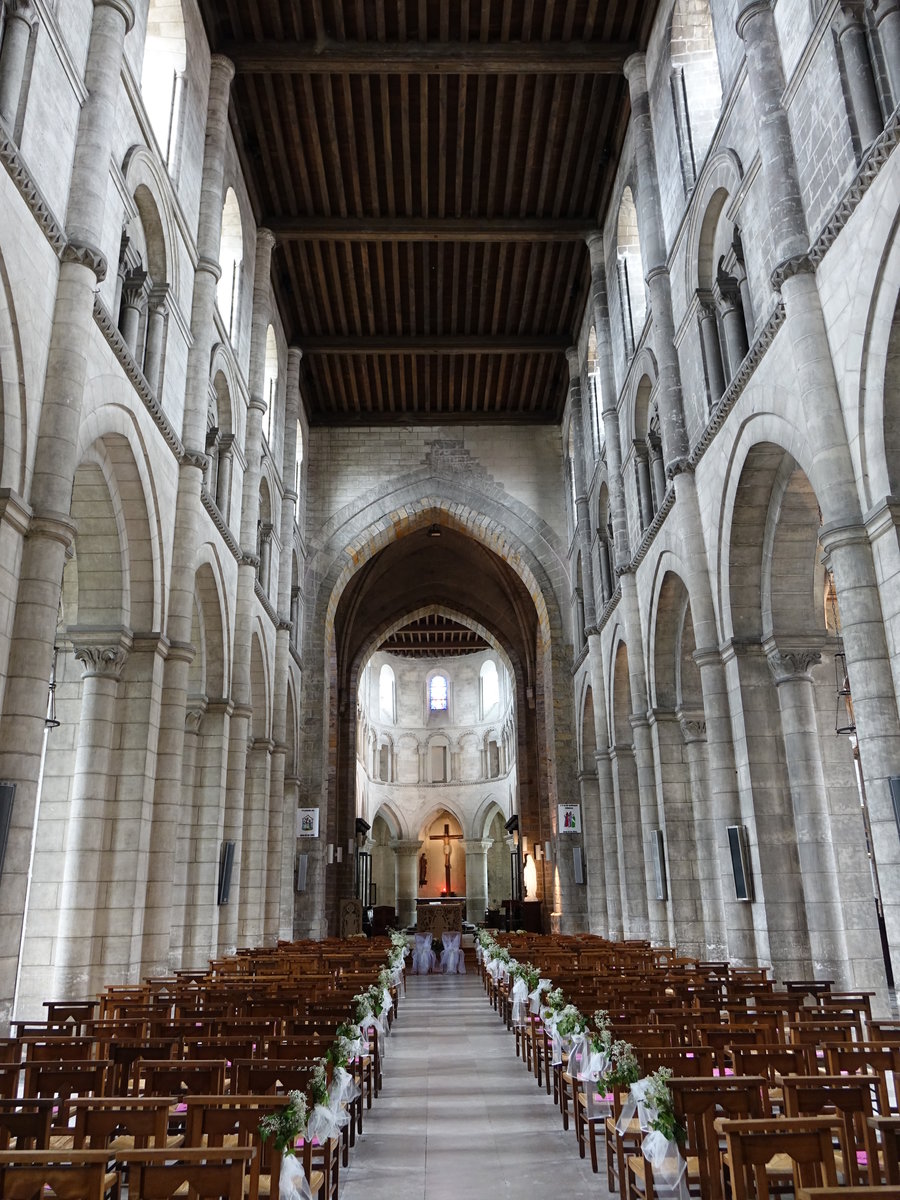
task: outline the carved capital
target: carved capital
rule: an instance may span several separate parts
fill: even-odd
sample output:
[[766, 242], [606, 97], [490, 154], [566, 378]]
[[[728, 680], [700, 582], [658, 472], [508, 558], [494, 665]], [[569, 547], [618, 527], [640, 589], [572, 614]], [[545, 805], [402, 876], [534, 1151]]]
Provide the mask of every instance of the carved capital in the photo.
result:
[[63, 263], [73, 262], [86, 267], [93, 272], [98, 283], [102, 283], [107, 273], [107, 261], [101, 251], [95, 247], [70, 238], [62, 252], [61, 259]]
[[147, 272], [141, 269], [129, 271], [125, 277], [122, 292], [122, 300], [125, 306], [140, 309], [146, 300], [147, 296], [147, 283], [148, 277]]
[[776, 685], [799, 679], [810, 679], [809, 672], [812, 667], [820, 663], [822, 656], [820, 651], [811, 649], [789, 651], [781, 650], [777, 647], [767, 652], [767, 661]]
[[121, 643], [113, 645], [75, 645], [74, 657], [82, 664], [82, 678], [102, 677], [119, 680], [128, 657], [128, 648]]
[[127, 33], [133, 28], [135, 17], [134, 6], [132, 0], [94, 0], [94, 4], [95, 8], [108, 7], [113, 9], [121, 15], [125, 22], [125, 32]]
[[683, 456], [674, 459], [669, 462], [666, 468], [666, 479], [670, 482], [676, 478], [679, 474], [693, 474], [695, 469], [693, 464], [688, 457]]
[[185, 728], [188, 733], [194, 734], [198, 734], [206, 711], [204, 707], [191, 707], [186, 710], [185, 717]]
[[686, 743], [692, 743], [701, 742], [706, 740], [706, 722], [702, 719], [694, 719], [682, 717], [679, 722], [683, 738]]
[[771, 276], [771, 285], [776, 291], [780, 291], [785, 281], [797, 275], [806, 273], [815, 274], [815, 265], [808, 254], [802, 253], [791, 257], [778, 264], [774, 269]]
[[37, 18], [37, 14], [32, 0], [6, 0], [6, 6], [7, 18], [20, 20], [32, 27]]
[[736, 30], [740, 39], [747, 41], [748, 26], [755, 17], [772, 12], [772, 5], [771, 0], [752, 0], [739, 12], [736, 22]]
[[255, 570], [259, 568], [260, 564], [260, 556], [254, 553], [246, 551], [243, 551], [240, 560], [240, 565], [252, 567]]

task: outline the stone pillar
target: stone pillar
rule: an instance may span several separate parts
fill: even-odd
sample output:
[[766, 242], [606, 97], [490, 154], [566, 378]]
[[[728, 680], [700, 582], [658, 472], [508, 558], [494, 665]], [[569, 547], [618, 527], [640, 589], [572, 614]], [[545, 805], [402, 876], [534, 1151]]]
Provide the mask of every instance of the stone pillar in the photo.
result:
[[[428, 782], [428, 766], [427, 761], [428, 747], [427, 743], [417, 745], [418, 765], [418, 783], [423, 784]], [[487, 779], [487, 772], [484, 768], [485, 752], [483, 748], [480, 750], [482, 761], [482, 777]], [[377, 765], [377, 761], [373, 765], [373, 777], [378, 777]]]
[[82, 663], [83, 677], [81, 710], [70, 799], [60, 897], [60, 913], [53, 988], [59, 996], [79, 997], [92, 995], [104, 981], [103, 943], [96, 933], [105, 923], [106, 898], [101, 892], [106, 874], [102, 861], [104, 854], [111, 853], [110, 840], [111, 804], [116, 786], [111, 757], [116, 738], [116, 708], [120, 679], [132, 640], [122, 632], [103, 630], [76, 640], [75, 657]]
[[[593, 566], [590, 545], [590, 517], [583, 457], [583, 418], [579, 362], [577, 348], [571, 346], [566, 353], [569, 370], [569, 400], [570, 420], [574, 425], [579, 435], [574, 441], [573, 471], [575, 496], [576, 542], [581, 554], [583, 586], [584, 626], [588, 629], [596, 623], [596, 598], [593, 576]], [[576, 647], [584, 637], [583, 628], [575, 639]]]
[[130, 353], [137, 361], [141, 324], [146, 303], [147, 275], [145, 271], [138, 269], [129, 272], [125, 277], [122, 294], [122, 309], [120, 323], [120, 331]]
[[591, 265], [591, 298], [597, 342], [597, 369], [601, 393], [601, 415], [603, 422], [607, 461], [610, 508], [614, 536], [613, 566], [624, 565], [630, 558], [627, 517], [617, 405], [617, 393], [614, 374], [605, 263], [602, 234], [597, 231], [587, 239]]
[[187, 878], [187, 902], [184, 965], [189, 968], [204, 967], [217, 950], [218, 922], [217, 891], [219, 858], [223, 835], [223, 815], [222, 796], [226, 788], [229, 732], [232, 707], [226, 699], [207, 701], [195, 788], [195, 817], [191, 833]]
[[578, 773], [583, 832], [583, 847], [587, 888], [588, 911], [592, 930], [598, 914], [602, 922], [607, 910], [605, 864], [600, 812], [600, 793], [596, 764], [592, 761]]
[[659, 371], [661, 431], [665, 463], [671, 465], [686, 457], [689, 445], [684, 416], [679, 366], [674, 341], [674, 326], [664, 229], [661, 206], [644, 55], [635, 53], [626, 60], [623, 70], [628, 81], [632, 112], [631, 127], [634, 140], [638, 183], [636, 196], [639, 231], [654, 327], [654, 345]]
[[691, 800], [689, 817], [693, 830], [694, 860], [700, 904], [699, 922], [702, 929], [702, 944], [698, 953], [705, 960], [718, 960], [727, 955], [722, 919], [720, 864], [721, 851], [716, 839], [716, 826], [710, 795], [706, 738], [706, 722], [702, 712], [687, 712], [680, 710], [676, 714], [679, 724]]
[[150, 390], [159, 398], [164, 336], [168, 311], [167, 302], [167, 288], [155, 289], [151, 295], [143, 373]]
[[227, 525], [231, 525], [231, 502], [234, 453], [234, 435], [221, 435], [218, 442], [219, 451], [215, 501]]
[[837, 31], [845, 68], [845, 76], [850, 93], [851, 107], [861, 147], [864, 151], [882, 130], [883, 124], [867, 42], [864, 0], [840, 0], [837, 22]]
[[[169, 970], [170, 906], [176, 831], [181, 818], [180, 791], [186, 701], [189, 685], [189, 668], [195, 651], [191, 643], [197, 558], [201, 534], [201, 487], [207, 464], [205, 451], [209, 386], [209, 364], [216, 334], [214, 318], [223, 199], [223, 184], [229, 91], [234, 69], [230, 61], [216, 54], [211, 58], [206, 131], [197, 236], [198, 260], [194, 275], [191, 321], [192, 342], [188, 353], [182, 434], [185, 452], [181, 462], [176, 500], [167, 632], [171, 647], [165, 665], [155, 791], [150, 836], [152, 847], [143, 929], [142, 964], [147, 974]], [[239, 878], [237, 856], [234, 879]], [[225, 911], [235, 912], [234, 902]]]
[[269, 790], [271, 759], [273, 744], [269, 739], [252, 739], [246, 758], [246, 780], [244, 790], [238, 923], [238, 944], [242, 946], [254, 946], [262, 943], [265, 906], [265, 878], [269, 820]]
[[69, 517], [87, 368], [85, 349], [93, 335], [93, 294], [106, 275], [106, 260], [97, 248], [103, 237], [105, 205], [125, 37], [135, 18], [130, 0], [95, 0], [85, 72], [87, 95], [81, 110], [70, 184], [67, 218], [68, 242], [60, 265], [29, 499], [33, 514], [22, 552], [0, 728], [0, 777], [15, 782], [17, 788], [0, 891], [0, 921], [5, 933], [0, 954], [0, 1024], [8, 1017], [15, 986], [19, 937], [43, 743], [48, 683], [56, 630], [65, 552], [72, 544], [75, 530]]
[[14, 129], [23, 84], [27, 53], [35, 14], [30, 0], [6, 0], [6, 20], [0, 52], [0, 119], [10, 132]]
[[649, 925], [640, 814], [640, 800], [633, 746], [617, 744], [611, 747], [611, 762], [614, 781], [618, 867], [622, 899], [622, 916], [623, 936], [627, 938], [648, 938]]
[[887, 66], [891, 89], [892, 99], [895, 106], [900, 102], [900, 0], [874, 0], [873, 5], [877, 33], [880, 41], [883, 57]]
[[885, 921], [893, 954], [900, 957], [900, 853], [888, 782], [900, 760], [900, 721], [871, 546], [862, 523], [858, 492], [814, 269], [806, 253], [808, 243], [787, 117], [781, 104], [784, 82], [773, 15], [768, 0], [755, 0], [738, 15], [737, 29], [745, 44], [748, 75], [759, 130], [763, 180], [773, 224], [773, 243], [777, 264], [772, 281], [783, 297], [799, 401], [798, 416], [805, 424], [813, 453], [809, 472], [824, 519], [820, 539], [834, 573], [857, 724], [860, 757], [869, 803], [874, 850], [883, 892]]
[[774, 647], [767, 651], [768, 663], [774, 679], [779, 705], [799, 856], [800, 878], [804, 900], [812, 961], [817, 975], [835, 980], [839, 987], [853, 987], [853, 981], [848, 978], [848, 958], [840, 896], [841, 888], [836, 862], [816, 718], [813, 680], [809, 670], [822, 660], [820, 650], [784, 650]]
[[720, 273], [717, 281], [716, 290], [725, 338], [729, 380], [733, 379], [748, 351], [747, 333], [741, 308], [741, 298], [740, 289], [736, 278]]
[[389, 844], [395, 855], [395, 872], [397, 904], [397, 915], [399, 928], [403, 929], [416, 923], [416, 903], [418, 892], [418, 860], [423, 844], [417, 839], [410, 840], [393, 840]]
[[655, 512], [661, 505], [666, 493], [666, 483], [665, 470], [662, 458], [660, 441], [652, 432], [647, 439], [651, 476], [655, 501], [653, 507]]
[[713, 303], [701, 299], [698, 306], [700, 335], [703, 347], [711, 405], [715, 405], [721, 398], [725, 390], [725, 378], [720, 345], [716, 311]]
[[649, 462], [646, 446], [640, 442], [634, 442], [634, 457], [640, 513], [641, 530], [646, 530], [652, 522], [655, 513], [652, 494]]
[[470, 923], [479, 924], [484, 922], [488, 901], [487, 853], [493, 843], [491, 838], [485, 839], [467, 839], [461, 843], [466, 855], [466, 918]]

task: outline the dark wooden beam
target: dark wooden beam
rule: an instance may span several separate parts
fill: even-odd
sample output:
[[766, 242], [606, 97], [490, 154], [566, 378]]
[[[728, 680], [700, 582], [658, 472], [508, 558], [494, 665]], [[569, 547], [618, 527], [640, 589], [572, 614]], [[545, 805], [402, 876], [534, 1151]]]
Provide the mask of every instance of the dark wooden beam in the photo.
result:
[[245, 74], [287, 73], [292, 74], [491, 74], [591, 74], [620, 75], [627, 58], [639, 48], [636, 43], [606, 42], [414, 42], [340, 42], [328, 40], [321, 42], [264, 41], [249, 45], [245, 42], [224, 44], [219, 51], [233, 61], [238, 72]]
[[275, 234], [280, 242], [330, 241], [409, 242], [462, 242], [503, 243], [534, 242], [557, 243], [583, 241], [596, 229], [596, 221], [567, 218], [420, 218], [400, 217], [368, 218], [334, 218], [308, 217], [288, 218], [268, 216], [261, 223]]
[[432, 335], [356, 337], [304, 336], [300, 335], [297, 340], [305, 355], [360, 356], [397, 355], [455, 355], [482, 354], [490, 355], [527, 354], [554, 354], [563, 352], [573, 343], [570, 337], [554, 335], [514, 336], [436, 336]]

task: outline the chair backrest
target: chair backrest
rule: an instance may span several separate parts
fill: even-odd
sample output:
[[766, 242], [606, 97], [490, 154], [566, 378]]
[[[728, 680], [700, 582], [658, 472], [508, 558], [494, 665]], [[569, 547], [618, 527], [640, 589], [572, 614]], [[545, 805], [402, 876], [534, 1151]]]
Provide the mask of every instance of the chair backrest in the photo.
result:
[[55, 1101], [51, 1099], [17, 1100], [0, 1100], [0, 1150], [40, 1150], [49, 1148], [52, 1124], [52, 1115]]
[[826, 1043], [823, 1047], [827, 1067], [829, 1074], [871, 1074], [877, 1078], [878, 1112], [883, 1116], [900, 1113], [898, 1090], [900, 1083], [900, 1046], [882, 1042], [857, 1042], [850, 1044], [840, 1044]]
[[275, 1146], [274, 1139], [260, 1137], [259, 1126], [262, 1118], [291, 1102], [289, 1096], [248, 1096], [223, 1097], [192, 1097], [187, 1100], [187, 1114], [185, 1124], [185, 1143], [190, 1147], [223, 1148], [227, 1145], [254, 1147], [255, 1153], [248, 1166], [246, 1188], [247, 1200], [258, 1200], [261, 1191], [273, 1198], [277, 1193], [282, 1154]]
[[797, 1192], [796, 1200], [900, 1200], [900, 1186], [877, 1186], [802, 1188]]
[[634, 1052], [644, 1074], [648, 1073], [661, 1067], [669, 1067], [677, 1076], [712, 1076], [714, 1067], [714, 1054], [712, 1048], [707, 1046], [646, 1047], [635, 1045]]
[[236, 1060], [232, 1065], [232, 1093], [243, 1095], [265, 1095], [296, 1090], [306, 1093], [316, 1063], [306, 1062], [270, 1060]]
[[882, 1155], [886, 1183], [900, 1185], [900, 1117], [892, 1116], [877, 1116], [869, 1119], [868, 1123], [881, 1139]]
[[720, 1149], [720, 1140], [716, 1122], [723, 1117], [730, 1119], [761, 1119], [769, 1115], [768, 1095], [765, 1081], [762, 1077], [696, 1078], [673, 1078], [667, 1082], [673, 1098], [673, 1111], [686, 1133], [684, 1156], [697, 1158], [700, 1183], [700, 1193], [704, 1200], [724, 1200], [726, 1194]]
[[45, 1189], [49, 1188], [58, 1200], [103, 1200], [107, 1190], [108, 1155], [104, 1152], [85, 1152], [78, 1154], [71, 1151], [58, 1152], [45, 1150], [41, 1151], [0, 1151], [0, 1195], [6, 1200], [34, 1200], [46, 1194]]
[[812, 1054], [808, 1046], [768, 1045], [733, 1046], [732, 1055], [734, 1072], [739, 1075], [748, 1074], [766, 1076], [772, 1084], [776, 1084], [779, 1077], [790, 1074], [803, 1075], [810, 1074], [812, 1067]]
[[143, 1094], [150, 1096], [197, 1094], [211, 1095], [224, 1093], [227, 1062], [223, 1059], [182, 1061], [152, 1061], [139, 1059], [135, 1067], [134, 1084], [137, 1091], [143, 1081]]
[[126, 1098], [116, 1097], [81, 1100], [72, 1102], [75, 1118], [73, 1144], [76, 1149], [98, 1149], [109, 1146], [114, 1139], [124, 1135], [133, 1138], [135, 1149], [167, 1147], [169, 1109], [175, 1097], [157, 1097]]
[[[791, 1159], [794, 1190], [807, 1186], [836, 1186], [837, 1180], [833, 1141], [840, 1127], [829, 1118], [780, 1118], [759, 1120], [723, 1121], [720, 1126], [727, 1139], [733, 1200], [766, 1200], [772, 1194], [766, 1165], [777, 1155], [783, 1155]], [[777, 1184], [779, 1191], [784, 1187], [780, 1179]]]
[[129, 1194], [143, 1200], [168, 1200], [186, 1185], [191, 1200], [244, 1200], [244, 1183], [248, 1164], [254, 1153], [253, 1146], [235, 1146], [224, 1149], [204, 1148], [132, 1151], [116, 1154], [117, 1162], [127, 1166], [129, 1173]]

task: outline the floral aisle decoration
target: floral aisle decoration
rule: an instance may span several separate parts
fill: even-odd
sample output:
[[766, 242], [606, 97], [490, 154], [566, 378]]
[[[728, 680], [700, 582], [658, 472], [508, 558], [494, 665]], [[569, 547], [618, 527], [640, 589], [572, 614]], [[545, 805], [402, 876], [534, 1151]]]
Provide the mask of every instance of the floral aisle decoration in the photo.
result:
[[349, 1120], [349, 1116], [343, 1104], [339, 1089], [329, 1084], [327, 1059], [323, 1057], [316, 1061], [310, 1083], [310, 1092], [314, 1108], [307, 1123], [307, 1136], [315, 1143], [324, 1143], [336, 1136]]
[[279, 1182], [279, 1196], [285, 1200], [312, 1200], [312, 1194], [302, 1165], [296, 1157], [297, 1141], [306, 1136], [308, 1117], [308, 1101], [302, 1092], [295, 1090], [289, 1093], [289, 1103], [262, 1118], [259, 1125], [260, 1139], [265, 1142], [272, 1136], [276, 1150], [282, 1154]]
[[661, 1067], [647, 1077], [645, 1082], [644, 1102], [649, 1130], [643, 1140], [641, 1147], [642, 1153], [653, 1168], [657, 1192], [687, 1200], [686, 1163], [683, 1151], [686, 1139], [686, 1131], [675, 1113], [672, 1094], [668, 1085], [673, 1073], [669, 1067]]
[[514, 967], [511, 961], [510, 966], [510, 976], [513, 980], [513, 985], [510, 996], [512, 1005], [511, 1018], [513, 1023], [517, 1025], [527, 1024], [528, 1016], [528, 1004], [529, 994], [536, 988], [540, 978], [540, 971], [531, 963], [520, 963], [516, 962]]

